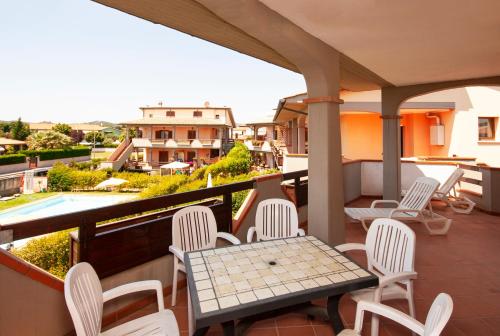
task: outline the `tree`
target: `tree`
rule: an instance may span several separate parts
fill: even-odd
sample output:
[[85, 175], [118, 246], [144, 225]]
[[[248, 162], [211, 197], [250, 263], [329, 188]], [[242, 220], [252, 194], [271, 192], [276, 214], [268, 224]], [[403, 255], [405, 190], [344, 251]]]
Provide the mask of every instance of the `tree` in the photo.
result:
[[30, 129], [28, 124], [21, 121], [21, 118], [18, 118], [18, 120], [11, 123], [10, 130], [10, 134], [13, 139], [20, 140], [24, 140], [31, 134]]
[[85, 138], [85, 136], [82, 130], [72, 130], [70, 136], [72, 138], [73, 142], [78, 144], [79, 143]]
[[90, 143], [94, 143], [95, 140], [95, 143], [102, 143], [104, 140], [104, 136], [102, 132], [90, 132], [85, 135], [85, 140]]
[[28, 148], [31, 150], [54, 149], [62, 149], [70, 147], [73, 143], [70, 137], [61, 133], [53, 131], [44, 132], [36, 133], [31, 135], [26, 139], [28, 144]]
[[58, 123], [52, 127], [52, 130], [63, 134], [69, 136], [71, 135], [72, 129], [70, 125], [63, 123]]
[[[131, 139], [137, 137], [137, 132], [136, 128], [129, 128], [128, 130], [130, 140]], [[123, 127], [122, 131], [119, 136], [118, 139], [122, 142], [125, 140], [126, 136], [126, 129], [124, 128]]]

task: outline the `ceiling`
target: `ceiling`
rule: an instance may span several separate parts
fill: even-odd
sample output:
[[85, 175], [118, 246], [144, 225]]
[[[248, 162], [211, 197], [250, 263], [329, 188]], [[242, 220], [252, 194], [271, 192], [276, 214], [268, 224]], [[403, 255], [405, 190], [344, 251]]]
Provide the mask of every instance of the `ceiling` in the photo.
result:
[[458, 1], [454, 0], [426, 0], [412, 1], [390, 0], [359, 0], [355, 1], [337, 0], [286, 0], [261, 0], [259, 1], [308, 32], [396, 86], [495, 76], [500, 75], [500, 1], [496, 0]]

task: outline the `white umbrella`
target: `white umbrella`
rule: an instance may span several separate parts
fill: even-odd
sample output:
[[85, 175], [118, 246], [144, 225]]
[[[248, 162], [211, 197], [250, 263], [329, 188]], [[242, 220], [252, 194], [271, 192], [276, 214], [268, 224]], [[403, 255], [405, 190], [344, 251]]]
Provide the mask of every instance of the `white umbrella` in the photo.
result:
[[184, 169], [190, 166], [189, 165], [189, 164], [181, 162], [175, 161], [161, 166], [159, 167], [162, 169], [170, 169], [170, 173], [172, 176], [172, 170], [177, 169]]
[[117, 178], [111, 178], [109, 179], [104, 181], [95, 186], [95, 189], [105, 189], [109, 187], [117, 186], [127, 182], [129, 181], [123, 179]]
[[170, 163], [162, 165], [160, 168], [171, 169], [183, 169], [189, 167], [189, 164], [181, 162], [175, 161]]
[[207, 188], [211, 188], [212, 186], [212, 178], [211, 173], [209, 173], [207, 179]]

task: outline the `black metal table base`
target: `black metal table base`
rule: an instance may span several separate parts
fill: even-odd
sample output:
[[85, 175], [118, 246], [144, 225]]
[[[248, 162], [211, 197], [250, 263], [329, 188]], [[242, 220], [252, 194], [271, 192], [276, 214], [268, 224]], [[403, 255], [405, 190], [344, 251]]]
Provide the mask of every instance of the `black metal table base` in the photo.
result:
[[[344, 329], [344, 326], [338, 311], [340, 299], [342, 295], [328, 297], [327, 308], [322, 307], [308, 303], [292, 306], [254, 315], [240, 320], [236, 326], [234, 321], [222, 322], [223, 334], [225, 336], [242, 336], [251, 326], [253, 324], [258, 321], [271, 318], [292, 312], [303, 313], [311, 317], [318, 318], [325, 320], [329, 320], [335, 333], [338, 334]], [[201, 336], [206, 334], [209, 328], [208, 326], [197, 330], [194, 334], [196, 336]]]

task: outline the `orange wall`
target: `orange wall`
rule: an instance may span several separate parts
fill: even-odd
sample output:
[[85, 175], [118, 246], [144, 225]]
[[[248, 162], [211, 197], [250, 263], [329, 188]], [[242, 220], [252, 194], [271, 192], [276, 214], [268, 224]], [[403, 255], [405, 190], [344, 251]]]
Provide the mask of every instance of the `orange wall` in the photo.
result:
[[341, 121], [342, 153], [347, 159], [382, 159], [382, 122], [378, 114], [341, 114]]

